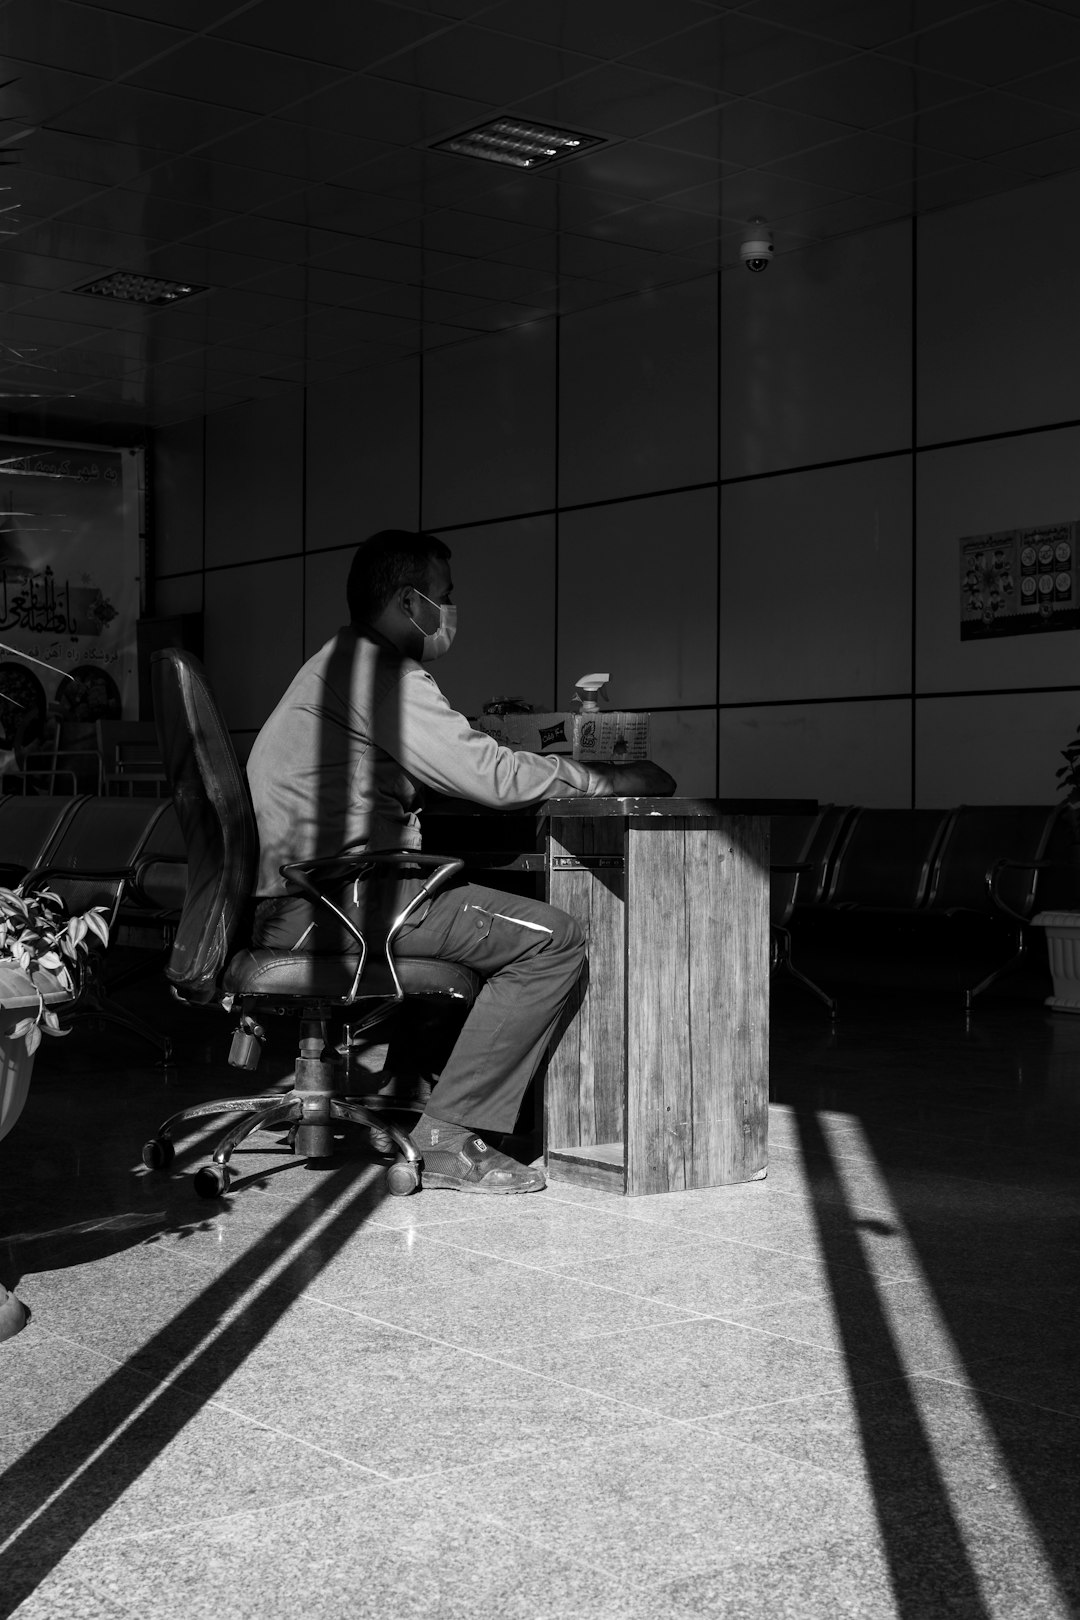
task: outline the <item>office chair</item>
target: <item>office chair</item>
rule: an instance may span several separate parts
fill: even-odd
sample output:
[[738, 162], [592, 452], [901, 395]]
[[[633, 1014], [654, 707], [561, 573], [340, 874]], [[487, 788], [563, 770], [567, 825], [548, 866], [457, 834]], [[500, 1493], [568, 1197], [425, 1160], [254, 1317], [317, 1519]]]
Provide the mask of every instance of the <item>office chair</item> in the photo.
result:
[[[297, 1015], [302, 1029], [291, 1091], [197, 1103], [171, 1116], [142, 1150], [147, 1167], [164, 1170], [175, 1156], [171, 1133], [183, 1122], [216, 1114], [240, 1114], [193, 1180], [198, 1196], [215, 1199], [231, 1186], [230, 1155], [254, 1130], [277, 1127], [288, 1130], [290, 1147], [312, 1161], [333, 1154], [335, 1123], [345, 1121], [365, 1127], [378, 1152], [400, 1151], [386, 1176], [391, 1194], [408, 1194], [421, 1185], [421, 1155], [378, 1098], [356, 1097], [345, 1092], [349, 1054], [360, 1034], [384, 1023], [407, 1002], [454, 1004], [459, 1011], [471, 1005], [481, 984], [474, 972], [451, 962], [393, 956], [393, 940], [410, 914], [462, 868], [463, 861], [409, 850], [360, 851], [281, 867], [290, 889], [329, 911], [356, 941], [356, 953], [338, 955], [255, 947], [238, 943], [251, 914], [258, 855], [257, 833], [248, 785], [198, 659], [178, 648], [152, 654], [152, 682], [161, 753], [187, 852], [187, 890], [166, 971], [175, 998], [192, 1005], [219, 1003], [236, 1018], [229, 1063], [246, 1071], [255, 1069], [265, 1035], [258, 1019], [265, 1013]], [[361, 932], [323, 891], [339, 892], [344, 883], [419, 871], [427, 874], [418, 893], [393, 919], [382, 950], [369, 950]], [[344, 1039], [331, 1046], [329, 1026], [340, 1015]]]

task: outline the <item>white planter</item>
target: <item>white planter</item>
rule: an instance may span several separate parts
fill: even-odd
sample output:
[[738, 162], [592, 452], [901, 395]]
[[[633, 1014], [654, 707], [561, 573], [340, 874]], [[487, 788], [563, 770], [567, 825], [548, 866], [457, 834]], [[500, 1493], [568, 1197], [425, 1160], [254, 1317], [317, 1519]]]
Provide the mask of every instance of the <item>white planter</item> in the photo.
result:
[[1053, 982], [1054, 993], [1046, 999], [1045, 1004], [1053, 1009], [1080, 1013], [1080, 911], [1048, 911], [1037, 914], [1032, 920], [1035, 925], [1043, 927], [1046, 933], [1049, 964]]
[[21, 1011], [12, 1012], [0, 1011], [0, 1141], [6, 1136], [21, 1115], [28, 1093], [35, 1055], [28, 1052], [23, 1037], [11, 1038], [5, 1033], [25, 1014]]

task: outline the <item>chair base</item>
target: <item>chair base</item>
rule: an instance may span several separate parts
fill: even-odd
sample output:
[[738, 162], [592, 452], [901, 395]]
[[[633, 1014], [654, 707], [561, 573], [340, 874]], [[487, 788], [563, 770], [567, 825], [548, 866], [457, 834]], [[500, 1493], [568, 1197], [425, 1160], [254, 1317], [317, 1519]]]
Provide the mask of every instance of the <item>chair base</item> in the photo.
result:
[[419, 1188], [421, 1156], [407, 1134], [387, 1114], [387, 1107], [402, 1111], [402, 1102], [378, 1098], [362, 1098], [306, 1087], [288, 1092], [255, 1097], [220, 1099], [190, 1106], [169, 1117], [142, 1149], [143, 1162], [149, 1169], [166, 1170], [175, 1159], [174, 1129], [192, 1120], [222, 1114], [241, 1114], [239, 1119], [216, 1144], [210, 1163], [200, 1168], [194, 1176], [194, 1191], [203, 1198], [216, 1198], [228, 1191], [234, 1175], [230, 1162], [234, 1150], [258, 1129], [288, 1129], [288, 1148], [309, 1161], [331, 1158], [335, 1150], [334, 1125], [345, 1121], [366, 1128], [374, 1151], [381, 1154], [398, 1153], [399, 1157], [388, 1169], [389, 1192], [401, 1196]]

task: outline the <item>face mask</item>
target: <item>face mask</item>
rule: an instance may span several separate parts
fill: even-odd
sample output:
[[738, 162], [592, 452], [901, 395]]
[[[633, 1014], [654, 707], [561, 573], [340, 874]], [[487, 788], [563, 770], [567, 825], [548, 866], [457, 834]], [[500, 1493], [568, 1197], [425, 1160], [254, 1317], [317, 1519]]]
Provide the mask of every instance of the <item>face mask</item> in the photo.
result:
[[[433, 661], [448, 651], [455, 637], [457, 624], [457, 608], [453, 605], [436, 603], [419, 590], [415, 593], [439, 609], [439, 627], [434, 633], [423, 633], [424, 639], [421, 655], [421, 663]], [[410, 617], [417, 629], [422, 628]]]

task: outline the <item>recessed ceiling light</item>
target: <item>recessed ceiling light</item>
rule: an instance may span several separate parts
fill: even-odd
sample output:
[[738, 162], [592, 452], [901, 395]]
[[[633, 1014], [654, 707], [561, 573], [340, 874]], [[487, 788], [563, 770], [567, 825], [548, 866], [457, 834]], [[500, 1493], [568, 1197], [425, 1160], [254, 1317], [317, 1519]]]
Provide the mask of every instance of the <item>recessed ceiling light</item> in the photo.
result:
[[118, 271], [107, 276], [72, 289], [73, 293], [148, 305], [163, 306], [206, 291], [206, 286]]
[[520, 168], [537, 168], [580, 155], [584, 151], [604, 143], [602, 138], [530, 123], [507, 117], [502, 117], [432, 144], [432, 150], [449, 151], [461, 155]]

